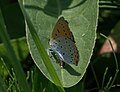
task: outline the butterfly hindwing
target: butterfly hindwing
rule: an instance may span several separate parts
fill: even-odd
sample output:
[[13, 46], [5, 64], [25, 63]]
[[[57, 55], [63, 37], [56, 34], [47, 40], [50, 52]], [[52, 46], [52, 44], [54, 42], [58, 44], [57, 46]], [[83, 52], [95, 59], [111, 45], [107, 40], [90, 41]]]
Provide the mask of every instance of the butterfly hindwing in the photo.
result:
[[65, 37], [61, 36], [63, 37], [56, 38], [55, 40], [52, 40], [51, 45], [52, 43], [51, 47], [53, 51], [57, 54], [61, 61], [68, 63], [74, 64], [77, 65], [78, 64], [79, 56], [77, 48], [74, 42], [72, 42], [69, 38]]

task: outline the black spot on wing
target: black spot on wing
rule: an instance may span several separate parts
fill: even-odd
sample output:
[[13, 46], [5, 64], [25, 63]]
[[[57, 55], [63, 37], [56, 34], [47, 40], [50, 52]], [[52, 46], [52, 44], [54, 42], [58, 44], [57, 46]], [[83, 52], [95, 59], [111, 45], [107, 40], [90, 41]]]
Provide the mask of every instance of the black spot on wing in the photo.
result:
[[58, 33], [60, 33], [59, 29], [57, 29]]

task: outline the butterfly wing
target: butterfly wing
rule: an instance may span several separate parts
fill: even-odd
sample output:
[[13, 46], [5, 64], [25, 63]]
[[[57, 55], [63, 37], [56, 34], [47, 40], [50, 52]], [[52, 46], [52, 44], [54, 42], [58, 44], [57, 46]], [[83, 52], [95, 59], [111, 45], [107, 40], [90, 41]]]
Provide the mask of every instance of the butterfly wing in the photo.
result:
[[78, 65], [79, 57], [79, 55], [75, 42], [72, 32], [71, 33], [70, 29], [68, 25], [68, 22], [63, 18], [65, 17], [60, 17], [57, 22], [52, 33], [52, 36], [49, 42], [50, 46], [50, 48], [55, 54], [56, 52], [56, 54], [60, 61], [73, 64]]
[[63, 36], [55, 39], [54, 39], [51, 41], [50, 42], [51, 49], [57, 54], [60, 60], [69, 64], [69, 63], [73, 64], [78, 65], [79, 58], [79, 54], [76, 46], [74, 42], [69, 39], [69, 38]]
[[68, 22], [63, 18], [65, 17], [60, 17], [57, 22], [52, 33], [52, 39], [55, 39], [59, 37], [64, 36], [68, 38], [74, 42], [75, 42], [72, 32], [71, 33], [70, 29], [68, 25]]

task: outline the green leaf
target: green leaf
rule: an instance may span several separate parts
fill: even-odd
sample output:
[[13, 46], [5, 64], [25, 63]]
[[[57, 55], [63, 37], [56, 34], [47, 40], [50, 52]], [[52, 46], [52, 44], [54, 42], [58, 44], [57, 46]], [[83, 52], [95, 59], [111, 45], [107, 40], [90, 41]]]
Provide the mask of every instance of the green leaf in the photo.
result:
[[[96, 35], [95, 31], [96, 31], [98, 15], [98, 0], [80, 0], [82, 1], [75, 0], [71, 1], [69, 0], [63, 1], [65, 0], [47, 0], [49, 1], [41, 0], [39, 1], [35, 0], [33, 1], [25, 0], [24, 4], [34, 26], [35, 27], [43, 45], [47, 52], [49, 48], [49, 40], [51, 36], [53, 29], [57, 20], [59, 16], [64, 16], [65, 18], [69, 23], [70, 29], [73, 33], [76, 43], [76, 45], [79, 51], [80, 59], [78, 65], [78, 66], [73, 65], [69, 64], [70, 65], [65, 64], [65, 68], [63, 69], [56, 63], [54, 59], [51, 58], [51, 61], [58, 75], [60, 80], [64, 87], [70, 87], [74, 85], [80, 81], [84, 75], [85, 72], [87, 67], [88, 67], [95, 43]], [[34, 61], [38, 67], [42, 72], [49, 80], [53, 82], [46, 68], [40, 55], [29, 31], [27, 31], [27, 38], [31, 54], [34, 60]]]
[[57, 73], [56, 73], [54, 68], [51, 62], [50, 61], [49, 56], [47, 54], [47, 52], [46, 52], [44, 47], [42, 43], [41, 44], [41, 40], [40, 40], [38, 35], [35, 29], [35, 28], [32, 23], [30, 19], [30, 17], [26, 12], [23, 6], [21, 1], [19, 0], [18, 0], [20, 7], [26, 20], [26, 22], [30, 30], [29, 31], [32, 37], [32, 39], [33, 39], [38, 52], [38, 53], [41, 57], [45, 66], [46, 66], [46, 68], [51, 78], [59, 90], [61, 92], [65, 92], [63, 87], [57, 75]]

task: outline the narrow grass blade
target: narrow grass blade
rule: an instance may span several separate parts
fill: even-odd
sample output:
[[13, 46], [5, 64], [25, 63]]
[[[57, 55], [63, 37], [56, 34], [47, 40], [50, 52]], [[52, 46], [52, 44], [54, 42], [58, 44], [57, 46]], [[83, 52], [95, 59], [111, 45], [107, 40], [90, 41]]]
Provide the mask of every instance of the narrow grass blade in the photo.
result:
[[10, 40], [6, 30], [6, 26], [5, 25], [4, 20], [1, 9], [0, 10], [0, 36], [4, 44], [4, 45], [6, 48], [8, 54], [9, 60], [15, 72], [17, 80], [18, 80], [18, 83], [20, 87], [23, 92], [31, 92], [29, 87], [25, 79], [25, 75], [22, 69], [20, 62], [18, 61], [14, 51], [10, 42]]
[[107, 66], [103, 76], [102, 85], [102, 90], [104, 86], [105, 79], [108, 69], [108, 68]]
[[57, 85], [60, 92], [64, 92], [64, 88], [63, 88], [61, 83], [57, 75], [57, 73], [56, 73], [54, 68], [51, 62], [50, 61], [49, 57], [47, 53], [44, 48], [44, 47], [41, 42], [38, 36], [34, 27], [29, 18], [29, 17], [26, 12], [20, 0], [18, 0], [22, 11], [25, 18], [28, 26], [33, 39], [35, 43], [41, 57], [50, 75], [53, 81], [56, 85], [56, 87]]
[[116, 68], [116, 72], [114, 76], [112, 81], [111, 82], [110, 84], [109, 82], [109, 88], [108, 86], [107, 91], [109, 91], [113, 84], [117, 76], [119, 71], [117, 58], [115, 54], [115, 52], [111, 42], [109, 38], [104, 35], [105, 34], [100, 33], [100, 35], [108, 40], [112, 49], [113, 55], [115, 60]]

